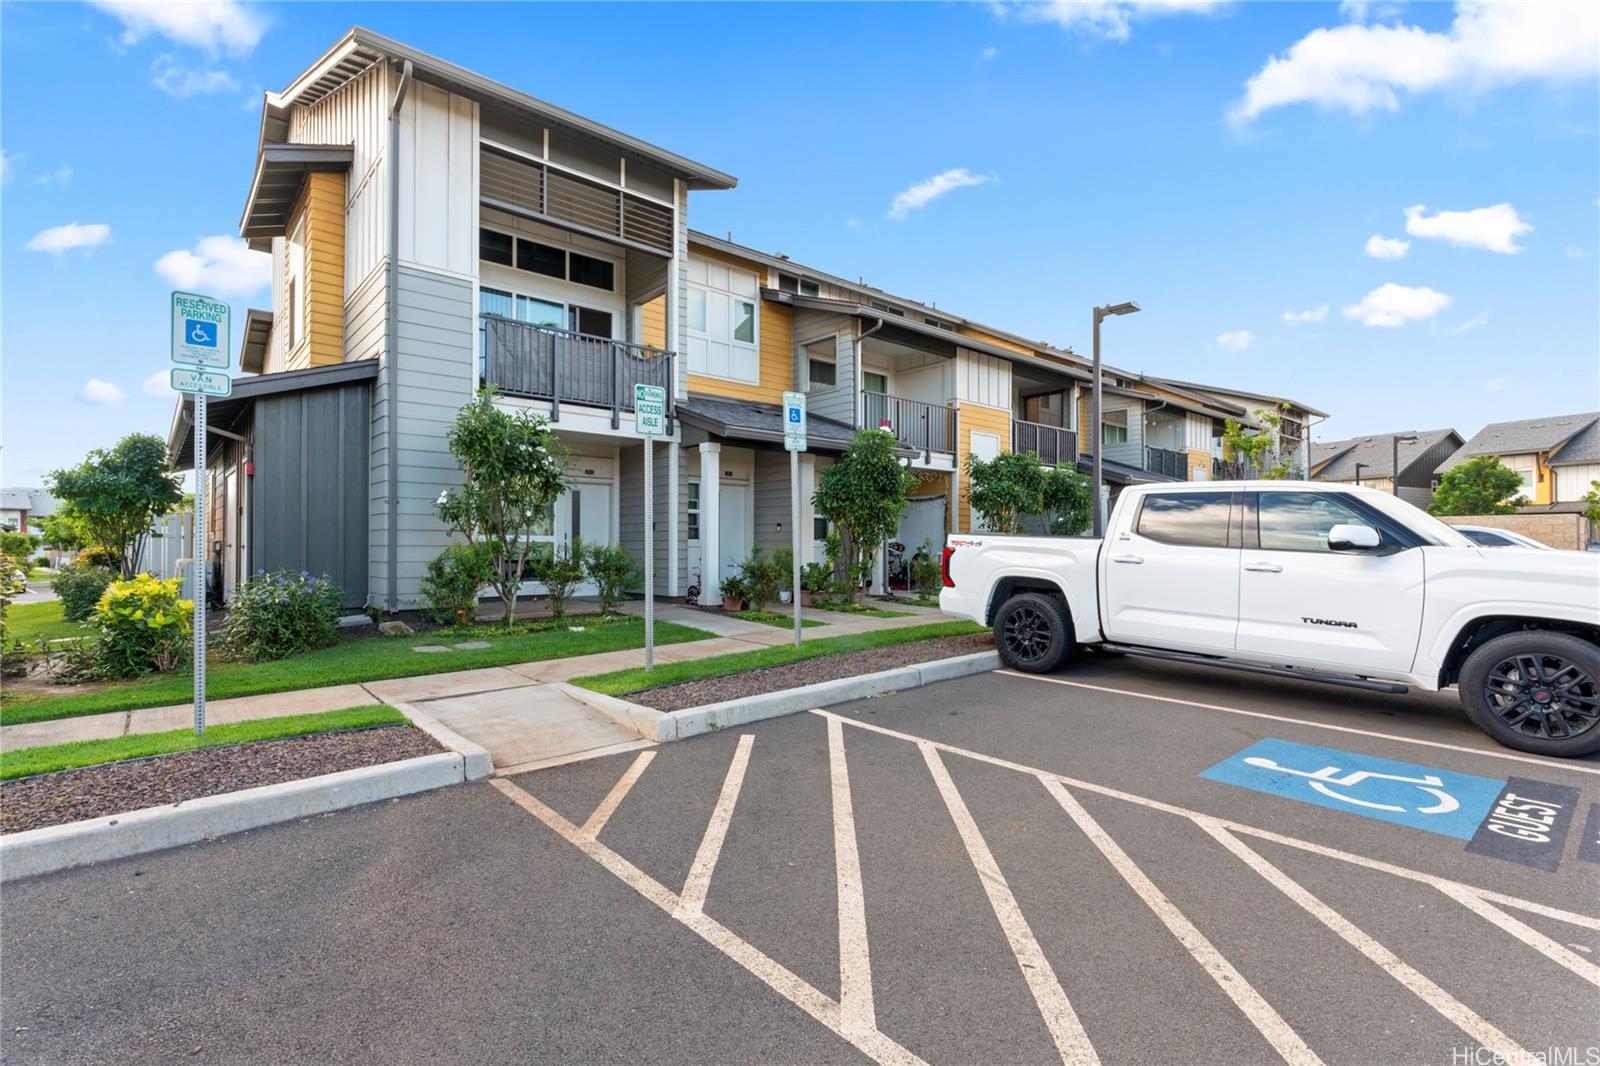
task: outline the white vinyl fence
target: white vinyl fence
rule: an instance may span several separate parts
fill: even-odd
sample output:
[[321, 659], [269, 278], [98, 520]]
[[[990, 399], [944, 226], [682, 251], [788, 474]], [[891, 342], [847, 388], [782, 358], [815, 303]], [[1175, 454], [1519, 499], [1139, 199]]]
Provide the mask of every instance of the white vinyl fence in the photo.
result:
[[164, 579], [180, 576], [178, 562], [193, 557], [193, 516], [189, 513], [170, 513], [156, 520], [145, 542], [140, 556], [138, 569]]

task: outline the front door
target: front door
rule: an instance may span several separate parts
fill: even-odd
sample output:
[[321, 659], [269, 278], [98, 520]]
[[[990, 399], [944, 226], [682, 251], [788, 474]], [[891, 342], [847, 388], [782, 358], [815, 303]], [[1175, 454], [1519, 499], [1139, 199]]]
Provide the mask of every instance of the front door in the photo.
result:
[[1235, 494], [1226, 491], [1152, 492], [1143, 497], [1129, 525], [1105, 541], [1102, 589], [1105, 633], [1113, 641], [1214, 653], [1233, 651], [1239, 603], [1239, 550], [1232, 527]]
[[734, 576], [750, 553], [750, 531], [747, 525], [747, 505], [750, 490], [747, 485], [723, 483], [720, 487], [719, 510], [719, 547], [721, 558], [721, 578]]
[[[574, 540], [581, 540], [585, 546], [609, 546], [615, 542], [612, 526], [612, 485], [608, 482], [579, 482], [572, 485], [557, 508], [557, 526], [560, 543], [570, 544]], [[574, 594], [582, 596], [596, 595], [596, 590], [592, 581], [586, 580], [575, 588]]]
[[1422, 550], [1411, 548], [1388, 552], [1334, 552], [1327, 547], [1327, 533], [1337, 523], [1377, 526], [1386, 548], [1399, 546], [1392, 532], [1382, 527], [1380, 519], [1327, 494], [1289, 491], [1265, 491], [1256, 495], [1255, 532], [1246, 523], [1245, 543], [1260, 545], [1243, 549], [1239, 585], [1238, 653], [1263, 662], [1313, 666], [1360, 673], [1408, 672], [1415, 657], [1423, 606], [1424, 562]]

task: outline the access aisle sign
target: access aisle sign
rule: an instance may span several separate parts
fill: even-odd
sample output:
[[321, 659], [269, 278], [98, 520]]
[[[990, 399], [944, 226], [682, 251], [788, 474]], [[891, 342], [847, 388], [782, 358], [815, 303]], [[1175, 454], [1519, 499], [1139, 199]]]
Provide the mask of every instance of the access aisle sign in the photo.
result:
[[666, 391], [664, 387], [644, 384], [635, 384], [634, 391], [635, 425], [637, 434], [641, 436], [654, 437], [666, 435]]
[[226, 373], [212, 373], [188, 367], [174, 367], [170, 373], [170, 382], [173, 390], [181, 393], [211, 396], [224, 397], [231, 394], [231, 378]]
[[227, 303], [204, 296], [183, 292], [172, 292], [171, 297], [171, 356], [174, 363], [225, 370], [229, 366], [230, 330], [230, 312]]

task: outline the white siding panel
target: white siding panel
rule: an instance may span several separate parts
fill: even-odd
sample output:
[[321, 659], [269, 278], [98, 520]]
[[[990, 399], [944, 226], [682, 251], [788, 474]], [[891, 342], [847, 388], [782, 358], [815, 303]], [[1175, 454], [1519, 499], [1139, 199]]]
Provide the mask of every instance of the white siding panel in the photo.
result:
[[402, 109], [400, 145], [400, 258], [422, 266], [462, 274], [476, 272], [477, 128], [478, 110], [475, 103], [424, 83], [414, 84]]
[[1211, 447], [1212, 422], [1209, 417], [1190, 412], [1186, 416], [1186, 448], [1210, 453]]
[[1590, 490], [1591, 481], [1600, 480], [1600, 463], [1555, 467], [1555, 491], [1554, 502], [1568, 502], [1581, 500]]
[[1004, 410], [1010, 410], [1012, 391], [1011, 364], [1006, 360], [959, 348], [956, 359], [956, 398]]
[[385, 190], [383, 159], [387, 143], [387, 114], [389, 83], [386, 68], [376, 65], [310, 107], [293, 108], [289, 138], [291, 142], [352, 146], [353, 157], [346, 188], [345, 269], [346, 296], [350, 295], [383, 259], [386, 220], [383, 209]]

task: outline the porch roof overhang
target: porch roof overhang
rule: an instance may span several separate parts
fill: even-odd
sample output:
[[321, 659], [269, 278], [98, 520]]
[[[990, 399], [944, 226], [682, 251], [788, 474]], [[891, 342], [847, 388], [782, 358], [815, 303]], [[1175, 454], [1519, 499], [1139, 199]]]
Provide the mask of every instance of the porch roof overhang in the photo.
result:
[[[692, 394], [676, 405], [676, 416], [685, 423], [720, 438], [760, 445], [782, 445], [784, 437], [783, 409], [781, 405]], [[807, 451], [830, 454], [843, 453], [857, 432], [847, 424], [807, 412]], [[896, 448], [901, 458], [913, 458], [922, 454], [921, 450]]]
[[280, 143], [263, 143], [258, 150], [257, 163], [249, 194], [240, 222], [240, 235], [257, 251], [270, 250], [270, 238], [287, 233], [290, 215], [301, 195], [309, 174], [315, 172], [347, 172], [353, 163], [353, 146]]
[[248, 373], [259, 374], [264, 370], [266, 352], [274, 317], [271, 311], [251, 308], [246, 311], [244, 332], [240, 353], [240, 368]]
[[[1182, 480], [1102, 457], [1102, 475], [1107, 482], [1120, 485], [1164, 483], [1176, 482]], [[1080, 473], [1092, 476], [1093, 470], [1092, 460], [1087, 457], [1080, 457], [1076, 467]]]
[[1287, 403], [1304, 411], [1308, 414], [1323, 418], [1329, 417], [1327, 413], [1290, 398], [1250, 392], [1229, 387], [1211, 386], [1200, 383], [1151, 376], [1148, 380], [1169, 388], [1174, 387], [1191, 391], [1209, 392], [1214, 391], [1223, 395], [1273, 403]]
[[[346, 363], [235, 379], [230, 396], [209, 398], [207, 408], [208, 425], [229, 430], [240, 424], [257, 399], [266, 396], [324, 388], [377, 378], [379, 368], [376, 358]], [[172, 416], [167, 437], [167, 462], [173, 470], [189, 470], [194, 464], [193, 396], [180, 395]]]

